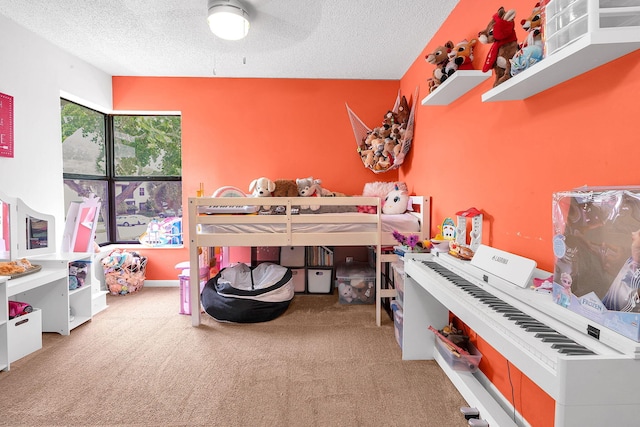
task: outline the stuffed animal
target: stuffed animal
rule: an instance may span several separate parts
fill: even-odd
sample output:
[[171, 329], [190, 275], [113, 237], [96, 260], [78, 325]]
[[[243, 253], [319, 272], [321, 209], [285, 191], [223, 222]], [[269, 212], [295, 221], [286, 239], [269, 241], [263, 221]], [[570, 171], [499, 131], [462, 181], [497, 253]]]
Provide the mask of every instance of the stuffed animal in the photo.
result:
[[[298, 194], [301, 197], [321, 197], [321, 191], [322, 191], [319, 180], [314, 180], [311, 176], [307, 178], [300, 178], [296, 179]], [[319, 210], [320, 206], [318, 205], [301, 205], [300, 208], [303, 209], [310, 209], [313, 211]]]
[[[406, 183], [402, 182], [388, 182], [377, 181], [375, 182], [365, 183], [362, 193], [363, 197], [379, 197], [383, 202], [390, 192], [397, 188], [408, 193]], [[376, 206], [358, 206], [358, 212], [369, 213], [376, 213]]]
[[382, 208], [382, 214], [402, 214], [406, 212], [410, 198], [406, 190], [402, 190], [396, 185], [394, 189], [387, 194], [384, 200]]
[[348, 303], [352, 303], [357, 297], [356, 291], [354, 289], [349, 283], [341, 282], [338, 285], [339, 299], [344, 302]]
[[476, 38], [469, 40], [465, 39], [460, 42], [456, 44], [449, 55], [449, 62], [454, 64], [456, 70], [473, 70], [473, 48], [477, 42]]
[[485, 61], [482, 71], [485, 72], [493, 68], [495, 79], [493, 88], [507, 80], [511, 77], [511, 65], [510, 61], [516, 53], [518, 49], [518, 44], [514, 21], [516, 13], [514, 9], [507, 11], [502, 7], [500, 7], [489, 23], [486, 28], [478, 33], [478, 37], [481, 43], [486, 44], [492, 44]]
[[445, 81], [448, 76], [445, 71], [446, 65], [449, 60], [449, 54], [454, 46], [452, 41], [447, 41], [445, 45], [436, 47], [434, 51], [426, 55], [425, 58], [426, 62], [436, 66], [432, 73], [432, 77], [428, 80], [429, 88], [429, 92], [433, 92], [437, 87]]
[[[275, 189], [275, 183], [269, 179], [265, 177], [261, 177], [252, 181], [249, 186], [249, 190], [252, 194], [253, 197], [270, 197], [273, 195], [271, 194]], [[270, 209], [271, 205], [263, 205], [262, 208], [266, 210]]]
[[271, 197], [271, 193], [275, 190], [275, 183], [269, 179], [265, 177], [261, 177], [252, 181], [249, 186], [249, 190], [253, 197]]
[[274, 181], [275, 187], [272, 193], [272, 197], [298, 197], [298, 187], [296, 181], [292, 180], [279, 179]]
[[543, 59], [544, 55], [544, 44], [542, 40], [542, 27], [543, 21], [542, 16], [542, 8], [540, 3], [536, 3], [529, 17], [521, 21], [521, 26], [527, 33], [527, 37], [511, 60], [511, 76], [514, 76]]
[[362, 303], [366, 303], [371, 301], [374, 296], [373, 282], [369, 281], [361, 281], [351, 285], [352, 291], [355, 295], [355, 300]]
[[402, 96], [400, 102], [398, 106], [397, 117], [396, 115], [397, 120], [396, 125], [402, 125], [407, 123], [410, 115], [410, 109], [409, 104], [405, 96]]

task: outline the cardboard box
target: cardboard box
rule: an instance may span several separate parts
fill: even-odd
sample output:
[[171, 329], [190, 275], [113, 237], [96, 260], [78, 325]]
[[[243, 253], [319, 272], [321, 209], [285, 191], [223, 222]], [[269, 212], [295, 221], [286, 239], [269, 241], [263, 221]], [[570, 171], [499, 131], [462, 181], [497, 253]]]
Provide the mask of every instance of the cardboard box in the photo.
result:
[[602, 325], [636, 341], [640, 341], [640, 296], [637, 289], [640, 284], [640, 188], [633, 187], [586, 187], [578, 190], [556, 193], [553, 197], [553, 249], [555, 258], [553, 296], [555, 302]]

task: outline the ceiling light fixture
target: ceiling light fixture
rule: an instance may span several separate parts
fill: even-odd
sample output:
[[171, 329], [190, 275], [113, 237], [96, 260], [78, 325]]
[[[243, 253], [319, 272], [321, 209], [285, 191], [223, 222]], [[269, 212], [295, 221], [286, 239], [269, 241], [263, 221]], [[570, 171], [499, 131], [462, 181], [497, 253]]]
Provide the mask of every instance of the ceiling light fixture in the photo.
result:
[[239, 40], [243, 38], [247, 35], [250, 26], [248, 13], [242, 4], [235, 0], [208, 0], [208, 16], [207, 21], [212, 32], [218, 37], [227, 40]]

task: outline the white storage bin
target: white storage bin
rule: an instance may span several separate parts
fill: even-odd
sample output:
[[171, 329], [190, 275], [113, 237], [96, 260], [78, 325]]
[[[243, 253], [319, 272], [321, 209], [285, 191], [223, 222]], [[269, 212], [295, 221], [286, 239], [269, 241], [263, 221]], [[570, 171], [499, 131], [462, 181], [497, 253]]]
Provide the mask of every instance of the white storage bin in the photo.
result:
[[306, 288], [306, 282], [305, 271], [304, 267], [299, 269], [291, 269], [292, 273], [292, 279], [294, 286], [294, 292], [305, 292]]
[[305, 246], [287, 246], [285, 247], [281, 247], [280, 252], [280, 265], [288, 267], [303, 267], [305, 264]]
[[311, 268], [307, 270], [307, 291], [310, 293], [332, 293], [332, 280], [333, 270], [325, 268]]
[[404, 264], [401, 260], [396, 262], [392, 263], [393, 274], [394, 284], [397, 294], [396, 299], [398, 304], [401, 306], [403, 305], [404, 289]]
[[42, 315], [40, 309], [34, 308], [32, 312], [9, 320], [8, 325], [8, 346], [9, 364], [29, 354], [42, 348]]

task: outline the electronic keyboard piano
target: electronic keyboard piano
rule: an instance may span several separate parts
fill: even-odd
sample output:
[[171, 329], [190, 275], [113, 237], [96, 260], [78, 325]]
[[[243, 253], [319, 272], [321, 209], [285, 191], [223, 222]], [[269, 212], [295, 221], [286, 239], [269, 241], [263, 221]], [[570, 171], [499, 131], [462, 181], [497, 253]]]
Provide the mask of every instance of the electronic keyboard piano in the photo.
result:
[[436, 359], [470, 405], [479, 407], [481, 414], [492, 426], [529, 425], [513, 412], [511, 404], [492, 387], [482, 373], [473, 374], [451, 370], [435, 349], [433, 333], [427, 330], [429, 326], [440, 328], [447, 324], [450, 311], [555, 400], [555, 426], [625, 426], [640, 425], [640, 344], [554, 303], [550, 293], [534, 291], [532, 287], [534, 277], [543, 278], [552, 275], [535, 268], [534, 261], [481, 245], [471, 261], [462, 260], [445, 253], [424, 254], [415, 258], [405, 257], [405, 292], [403, 306], [403, 359]]

